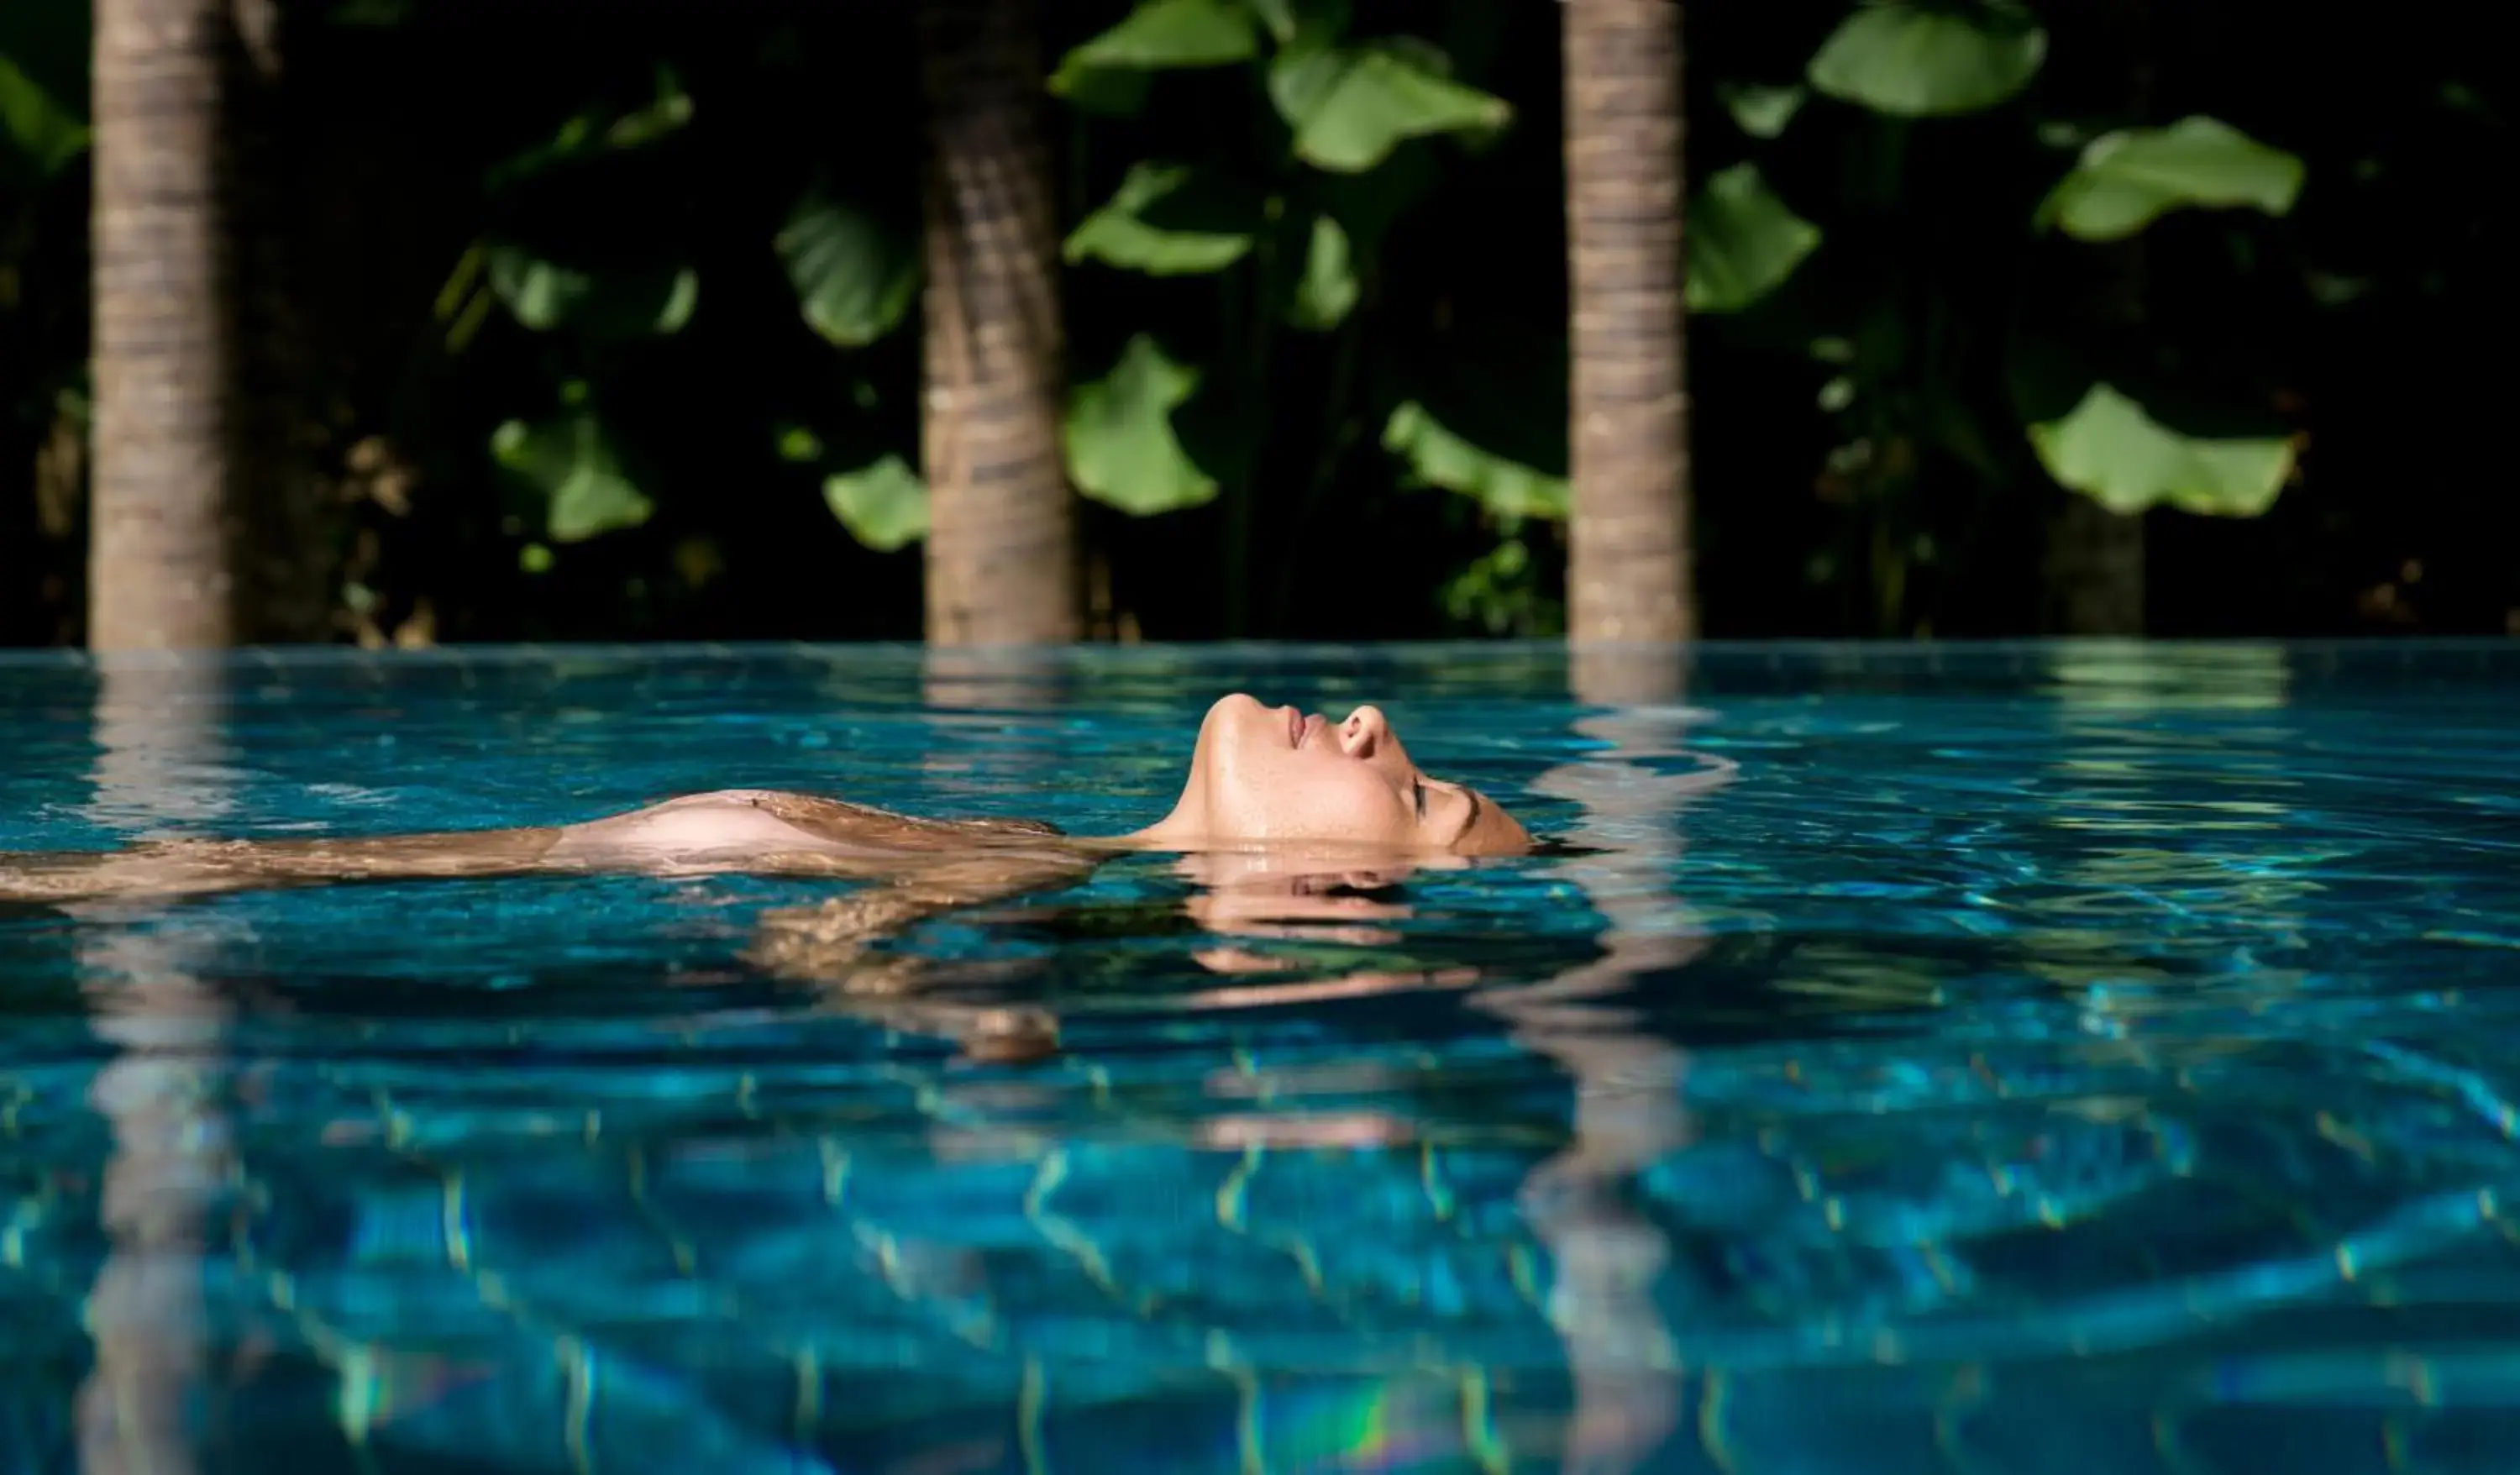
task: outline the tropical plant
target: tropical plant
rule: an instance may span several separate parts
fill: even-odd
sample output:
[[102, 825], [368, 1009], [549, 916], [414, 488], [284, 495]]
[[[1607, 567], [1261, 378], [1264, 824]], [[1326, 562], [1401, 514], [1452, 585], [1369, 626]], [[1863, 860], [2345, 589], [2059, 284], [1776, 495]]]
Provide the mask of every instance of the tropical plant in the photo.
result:
[[[2347, 34], [2226, 0], [2066, 7], [2012, 0], [1855, 3], [1690, 10], [1685, 288], [1695, 580], [1709, 634], [1998, 633], [2139, 621], [2154, 631], [2501, 629], [2520, 598], [2502, 505], [2471, 493], [2495, 474], [2496, 381], [2459, 369], [2479, 326], [2508, 315], [2508, 233], [2475, 180], [2510, 126], [2485, 22], [2452, 14]], [[330, 457], [325, 501], [354, 520], [338, 578], [302, 551], [240, 566], [256, 629], [311, 569], [359, 640], [919, 635], [930, 503], [922, 439], [922, 84], [912, 8], [771, 0], [693, 28], [669, 7], [522, 6], [487, 34], [472, 9], [382, 0], [292, 4], [287, 178], [303, 182], [292, 294], [233, 302], [235, 313], [296, 306], [323, 398], [257, 394], [239, 407]], [[1572, 361], [1560, 8], [1494, 0], [1039, 0], [1067, 367], [1056, 433], [1094, 636], [1544, 634], [1563, 628]], [[89, 441], [87, 15], [82, 0], [0, 5], [0, 639], [76, 638]]]
[[1844, 14], [1793, 79], [1734, 91], [1727, 100], [1740, 133], [1765, 138], [1791, 178], [1856, 181], [1824, 201], [1831, 250], [1755, 332], [1764, 342], [1806, 357], [1822, 375], [1817, 403], [1840, 429], [1819, 479], [1823, 497], [1847, 509], [1839, 545], [1814, 558], [1811, 577], [1838, 584], [1853, 570], [1871, 598], [1867, 623], [1881, 634], [1932, 629], [1934, 599], [1917, 588], [1939, 568], [1965, 566], [1974, 549], [1933, 537], [1937, 522], [1977, 536], [2019, 513], [2000, 506], [2049, 480], [2091, 501], [2058, 523], [2048, 572], [2052, 589], [2133, 575], [2134, 591], [2092, 592], [2069, 628], [2140, 622], [2140, 531], [2114, 518], [2164, 507], [2220, 516], [2263, 513], [2294, 472], [2294, 444], [2267, 413], [2269, 385], [2235, 398], [2229, 380], [2247, 368], [2215, 351], [2205, 321], [2172, 326], [2146, 310], [2129, 242], [2163, 221], [2215, 211], [2211, 232], [2166, 245], [2193, 271], [2199, 250], [2247, 253], [2248, 225], [2220, 218], [2235, 208], [2260, 218], [2288, 212], [2302, 185], [2301, 161], [2207, 115], [2148, 128], [2079, 96], [2042, 86], [2059, 55], [2106, 45], [2094, 26], [2054, 45], [2041, 17], [2016, 0], [1865, 0]]
[[0, 468], [33, 473], [22, 482], [0, 470], [0, 640], [76, 638], [88, 399], [85, 368], [88, 119], [90, 18], [85, 0], [22, 0], [0, 9]]
[[[1528, 283], [1504, 279], [1519, 253], [1495, 249], [1511, 225], [1498, 220], [1462, 251], [1461, 293], [1419, 297], [1386, 260], [1447, 175], [1494, 178], [1502, 134], [1536, 124], [1482, 85], [1513, 34], [1553, 47], [1557, 39], [1501, 2], [1357, 9], [1328, 0], [1142, 0], [1122, 21], [1070, 51], [1051, 82], [1129, 161], [1068, 239], [1069, 259], [1148, 278], [1145, 293], [1111, 297], [1120, 322], [1179, 298], [1178, 278], [1212, 280], [1220, 310], [1215, 330], [1124, 335], [1108, 351], [1111, 373], [1072, 409], [1070, 443], [1084, 494], [1140, 515], [1225, 502], [1226, 630], [1248, 628], [1254, 490], [1296, 495], [1295, 539], [1314, 526], [1368, 437], [1394, 459], [1401, 486], [1438, 488], [1469, 500], [1492, 542], [1445, 588], [1444, 603], [1464, 624], [1496, 631], [1556, 628], [1528, 586], [1533, 525], [1562, 524], [1569, 514], [1566, 318], [1561, 307], [1536, 322]], [[1693, 307], [1736, 311], [1778, 287], [1814, 239], [1747, 165], [1722, 175], [1700, 201], [1707, 229], [1689, 242]], [[1672, 381], [1660, 404], [1599, 444], [1602, 476], [1666, 501], [1681, 486], [1684, 428], [1678, 410], [1680, 261], [1675, 200], [1641, 248], [1604, 240], [1601, 254], [1651, 268], [1643, 291], [1667, 294], [1673, 324], [1651, 370]], [[1623, 55], [1624, 32], [1595, 30], [1606, 43], [1586, 66], [1620, 65], [1622, 77], [1667, 78], [1666, 102], [1678, 106], [1676, 51]], [[1678, 521], [1659, 514], [1661, 561], [1629, 582], [1668, 588], [1677, 599], [1657, 628], [1682, 629]], [[1658, 180], [1604, 179], [1608, 191], [1678, 189], [1677, 117], [1645, 120], [1671, 145], [1671, 170]], [[1661, 4], [1609, 6], [1667, 31]], [[1616, 396], [1631, 369], [1609, 364], [1601, 388]], [[1281, 590], [1293, 582], [1300, 553], [1281, 554]], [[1148, 157], [1139, 152], [1160, 137], [1178, 153]], [[1561, 156], [1552, 134], [1541, 134], [1552, 169]]]

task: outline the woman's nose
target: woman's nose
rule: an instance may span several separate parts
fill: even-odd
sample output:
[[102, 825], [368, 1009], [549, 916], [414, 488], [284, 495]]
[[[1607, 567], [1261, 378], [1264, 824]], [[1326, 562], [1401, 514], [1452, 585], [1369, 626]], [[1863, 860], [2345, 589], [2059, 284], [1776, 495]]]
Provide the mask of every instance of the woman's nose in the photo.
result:
[[1350, 756], [1362, 759], [1371, 759], [1389, 745], [1390, 736], [1387, 721], [1377, 707], [1368, 704], [1356, 708], [1340, 727], [1341, 749]]

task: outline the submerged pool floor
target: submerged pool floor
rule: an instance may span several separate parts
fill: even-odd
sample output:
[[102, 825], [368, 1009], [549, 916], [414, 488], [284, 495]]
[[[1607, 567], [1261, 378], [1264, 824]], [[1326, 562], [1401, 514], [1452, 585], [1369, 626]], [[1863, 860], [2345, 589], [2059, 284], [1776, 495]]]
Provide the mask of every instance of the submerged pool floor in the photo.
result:
[[[1678, 1471], [1755, 1475], [2493, 1472], [2520, 1463], [2520, 645], [1705, 648], [1655, 702], [1584, 700], [1550, 648], [1125, 649], [999, 660], [888, 648], [259, 654], [96, 669], [72, 657], [0, 657], [0, 852], [101, 848], [164, 834], [292, 837], [569, 821], [695, 789], [754, 785], [1114, 832], [1162, 813], [1206, 702], [1232, 689], [1331, 711], [1375, 700], [1427, 770], [1475, 782], [1555, 842], [1544, 855], [1463, 868], [1303, 877], [1144, 855], [923, 925], [814, 977], [764, 961], [779, 918], [843, 888], [796, 879], [586, 877], [377, 883], [72, 909], [0, 904], [0, 1470], [870, 1475], [1038, 1472]], [[965, 1052], [955, 1021], [1012, 1006], [1057, 1019], [1057, 1053], [1013, 1062]]]

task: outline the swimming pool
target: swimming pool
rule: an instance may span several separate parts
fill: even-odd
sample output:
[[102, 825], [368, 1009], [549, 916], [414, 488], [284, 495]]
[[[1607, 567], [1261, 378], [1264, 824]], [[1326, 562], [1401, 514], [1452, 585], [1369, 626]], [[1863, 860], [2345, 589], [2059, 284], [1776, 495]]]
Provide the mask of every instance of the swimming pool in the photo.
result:
[[[69, 656], [0, 657], [0, 851], [99, 846], [157, 831], [279, 835], [569, 821], [698, 787], [792, 786], [914, 810], [1040, 817], [1081, 833], [1159, 814], [1205, 700], [1232, 688], [1318, 707], [1377, 700], [1429, 770], [1474, 781], [1561, 843], [1546, 855], [1224, 910], [1160, 856], [920, 927], [875, 961], [922, 961], [912, 1005], [784, 981], [756, 963], [762, 919], [830, 889], [794, 880], [584, 877], [371, 884], [86, 911], [0, 910], [0, 1468], [444, 1472], [1511, 1471], [1907, 1472], [2490, 1471], [2520, 1463], [2520, 646], [1707, 648], [1675, 701], [1580, 703], [1551, 648], [1110, 649], [1017, 660], [883, 648], [306, 652], [92, 668]], [[970, 1060], [916, 1011], [924, 1003], [1048, 1007], [1061, 1049], [1030, 1064]]]

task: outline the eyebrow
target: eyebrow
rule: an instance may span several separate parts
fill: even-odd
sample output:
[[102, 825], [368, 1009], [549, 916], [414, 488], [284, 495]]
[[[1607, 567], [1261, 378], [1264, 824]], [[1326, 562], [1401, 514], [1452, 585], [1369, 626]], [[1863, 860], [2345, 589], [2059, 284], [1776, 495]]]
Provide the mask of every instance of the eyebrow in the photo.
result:
[[1462, 838], [1475, 828], [1482, 811], [1482, 803], [1476, 791], [1465, 785], [1460, 785], [1460, 790], [1469, 801], [1468, 815], [1463, 825], [1454, 834], [1448, 844], [1458, 844]]

